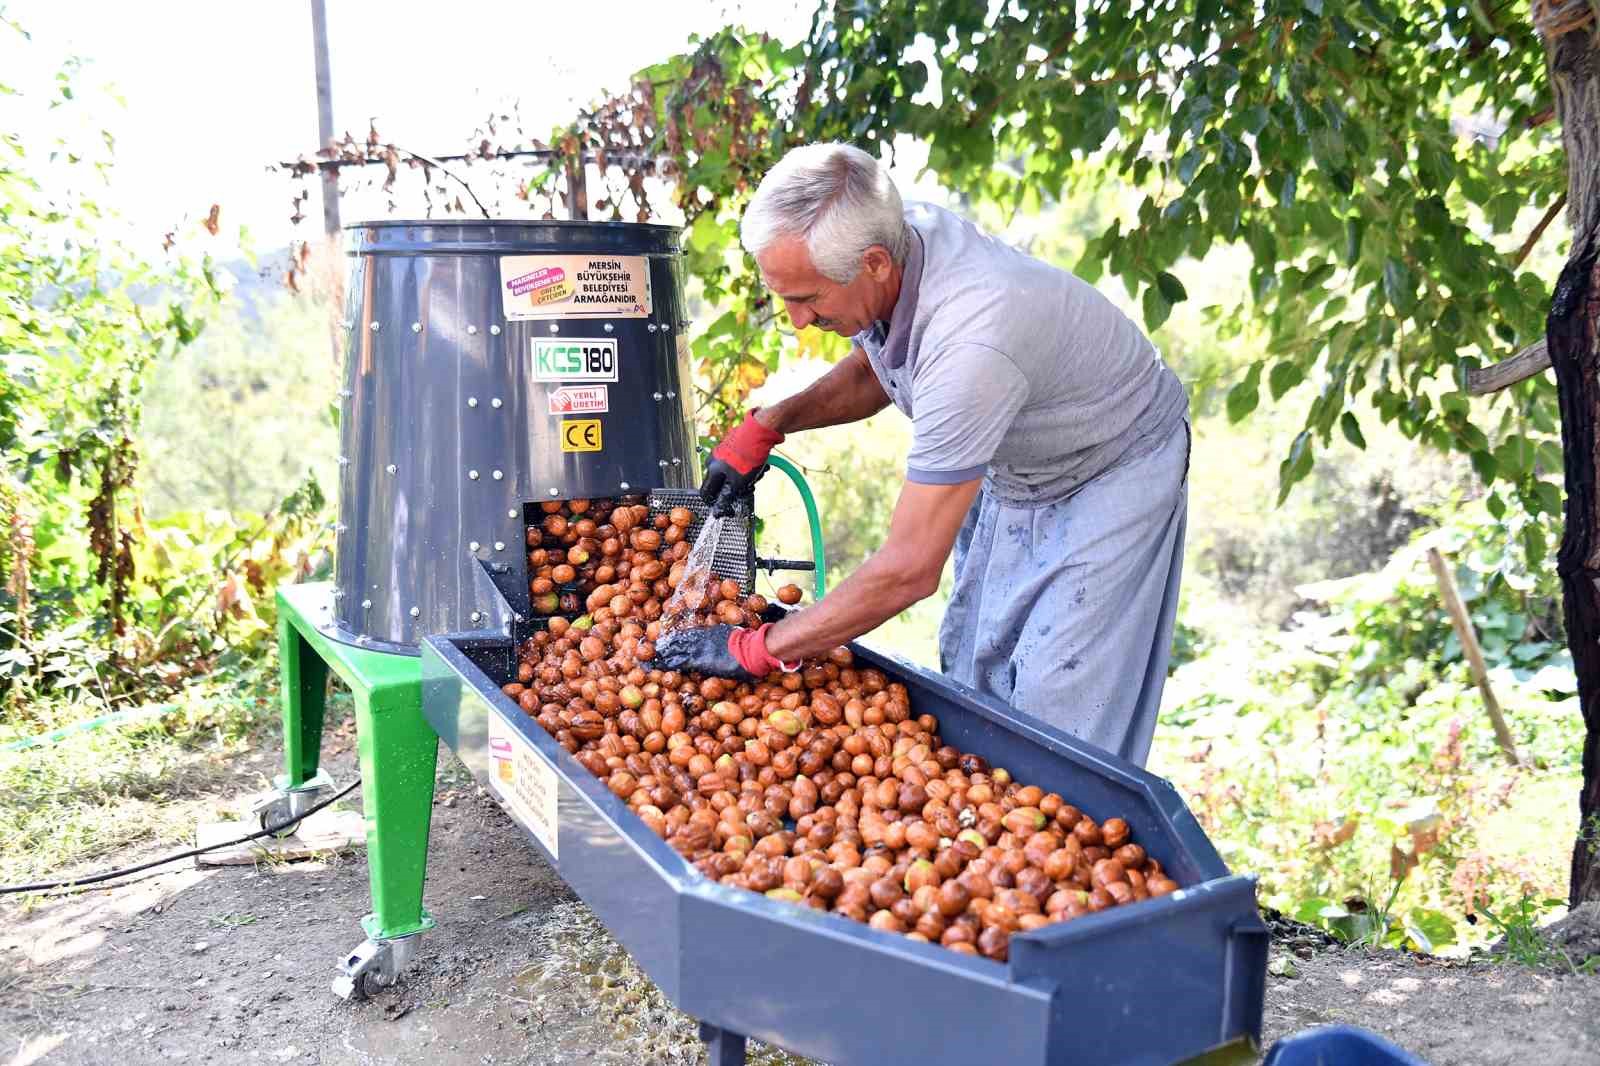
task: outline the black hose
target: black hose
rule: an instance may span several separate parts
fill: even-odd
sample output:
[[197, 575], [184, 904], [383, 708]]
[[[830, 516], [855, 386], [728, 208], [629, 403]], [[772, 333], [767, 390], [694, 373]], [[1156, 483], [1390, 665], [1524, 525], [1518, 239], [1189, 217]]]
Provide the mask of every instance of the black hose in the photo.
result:
[[361, 783], [359, 776], [337, 793], [292, 819], [237, 838], [187, 850], [132, 866], [66, 880], [19, 885], [0, 886], [0, 895], [47, 891], [95, 884], [123, 877], [172, 862], [275, 834], [287, 826], [292, 825], [331, 805], [359, 787]]

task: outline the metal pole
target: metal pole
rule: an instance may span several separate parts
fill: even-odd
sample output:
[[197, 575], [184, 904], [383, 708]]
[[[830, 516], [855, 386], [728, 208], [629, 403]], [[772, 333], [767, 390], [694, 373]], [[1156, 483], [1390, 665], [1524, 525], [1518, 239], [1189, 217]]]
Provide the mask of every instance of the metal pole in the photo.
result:
[[565, 167], [567, 184], [569, 217], [574, 220], [584, 221], [588, 219], [588, 207], [586, 187], [586, 163], [581, 152], [576, 160], [568, 160]]
[[[330, 66], [324, 0], [310, 0], [313, 27], [315, 72], [317, 87], [319, 137], [320, 147], [326, 148], [334, 141], [331, 95]], [[323, 207], [325, 230], [329, 237], [338, 237], [340, 226], [338, 176], [337, 167], [321, 169], [323, 185]]]

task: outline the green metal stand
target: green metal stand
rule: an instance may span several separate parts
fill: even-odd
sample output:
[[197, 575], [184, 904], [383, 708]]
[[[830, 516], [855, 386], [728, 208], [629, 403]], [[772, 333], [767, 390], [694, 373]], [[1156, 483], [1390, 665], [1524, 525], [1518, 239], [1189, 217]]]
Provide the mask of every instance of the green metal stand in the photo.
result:
[[322, 630], [333, 621], [331, 583], [282, 586], [277, 591], [286, 773], [279, 786], [291, 793], [318, 778], [326, 702], [326, 677], [330, 667], [354, 693], [366, 825], [369, 874], [373, 911], [361, 924], [374, 941], [394, 940], [427, 931], [435, 922], [421, 906], [439, 740], [421, 713], [420, 657], [362, 649], [330, 638]]

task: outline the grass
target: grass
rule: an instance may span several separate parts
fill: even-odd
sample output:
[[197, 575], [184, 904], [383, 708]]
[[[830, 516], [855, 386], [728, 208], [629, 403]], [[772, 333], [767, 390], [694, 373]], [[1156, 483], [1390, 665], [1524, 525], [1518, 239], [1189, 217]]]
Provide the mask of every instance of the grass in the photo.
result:
[[1507, 806], [1486, 816], [1478, 828], [1479, 843], [1484, 849], [1508, 861], [1525, 861], [1543, 869], [1564, 871], [1569, 860], [1578, 825], [1578, 797], [1582, 782], [1581, 771], [1564, 769], [1525, 775], [1512, 792]]
[[254, 924], [260, 920], [261, 916], [250, 914], [236, 914], [230, 913], [218, 916], [209, 916], [208, 920], [216, 926], [224, 928], [234, 928]]
[[[272, 676], [265, 667], [249, 675], [204, 678], [170, 699], [180, 707], [174, 714], [128, 726], [77, 733], [55, 744], [0, 754], [0, 883], [28, 883], [104, 856], [140, 841], [175, 845], [193, 841], [195, 810], [192, 800], [215, 795], [235, 759], [258, 748], [277, 749], [277, 701], [265, 681]], [[104, 708], [66, 704], [31, 708], [31, 718], [51, 729], [100, 714]], [[262, 764], [264, 776], [276, 769], [275, 758]]]
[[1577, 961], [1566, 951], [1549, 940], [1541, 931], [1542, 919], [1552, 907], [1561, 908], [1565, 901], [1558, 899], [1537, 900], [1525, 896], [1518, 903], [1502, 905], [1497, 912], [1484, 907], [1480, 911], [1502, 938], [1498, 946], [1499, 958], [1535, 969], [1553, 969], [1579, 975], [1590, 975], [1600, 971], [1600, 955]]
[[[1570, 860], [1578, 828], [1578, 798], [1582, 783], [1582, 770], [1570, 765], [1553, 769], [1517, 772], [1505, 806], [1486, 815], [1477, 826], [1477, 852], [1492, 858], [1508, 887], [1514, 887], [1524, 896], [1555, 899], [1567, 895]], [[1541, 922], [1553, 920], [1566, 914], [1564, 898], [1542, 908]], [[1513, 772], [1497, 768], [1495, 779], [1498, 787]]]

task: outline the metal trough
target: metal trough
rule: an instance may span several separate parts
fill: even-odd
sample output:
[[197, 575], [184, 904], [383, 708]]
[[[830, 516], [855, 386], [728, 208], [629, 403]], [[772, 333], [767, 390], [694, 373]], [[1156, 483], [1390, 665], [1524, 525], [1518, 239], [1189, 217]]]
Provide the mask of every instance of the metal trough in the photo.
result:
[[984, 756], [1021, 780], [1057, 792], [1095, 818], [1124, 816], [1137, 840], [1185, 889], [1013, 937], [1007, 964], [971, 957], [705, 879], [498, 689], [515, 674], [515, 646], [504, 636], [486, 632], [429, 636], [422, 645], [422, 705], [429, 724], [532, 837], [544, 856], [672, 1001], [701, 1022], [713, 1064], [742, 1063], [747, 1036], [837, 1065], [894, 1063], [1027, 1066], [1169, 1064], [1233, 1043], [1260, 1040], [1268, 935], [1256, 909], [1254, 879], [1231, 875], [1174, 788], [1159, 778], [941, 677], [854, 645], [857, 657], [907, 685], [916, 712], [936, 715], [945, 742]]

